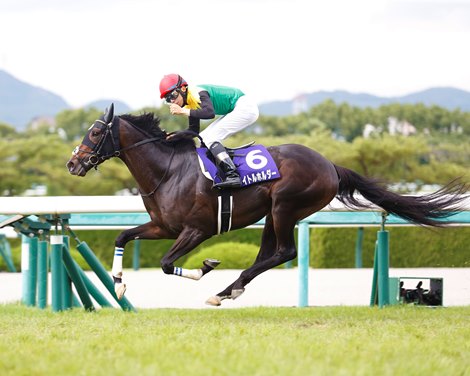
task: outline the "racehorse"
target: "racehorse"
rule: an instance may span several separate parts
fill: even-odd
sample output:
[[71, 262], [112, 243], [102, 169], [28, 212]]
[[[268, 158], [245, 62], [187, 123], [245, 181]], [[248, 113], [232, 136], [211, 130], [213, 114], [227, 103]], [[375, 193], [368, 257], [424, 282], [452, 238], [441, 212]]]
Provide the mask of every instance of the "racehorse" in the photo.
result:
[[[183, 131], [170, 134], [160, 128], [160, 120], [151, 113], [136, 116], [128, 114], [115, 116], [112, 104], [100, 118], [94, 122], [66, 165], [71, 175], [85, 176], [88, 171], [110, 158], [117, 157], [124, 162], [138, 184], [145, 207], [151, 219], [148, 223], [121, 232], [115, 241], [116, 249], [123, 249], [128, 242], [135, 239], [177, 239], [161, 260], [161, 267], [165, 274], [173, 274], [197, 280], [218, 265], [218, 260], [205, 260], [201, 269], [193, 270], [174, 267], [174, 262], [217, 233], [218, 189], [212, 188], [212, 182], [203, 175], [199, 164], [193, 134]], [[235, 299], [243, 293], [246, 285], [261, 273], [295, 258], [297, 254], [294, 238], [294, 229], [298, 221], [318, 211], [327, 205], [336, 197], [348, 207], [355, 209], [368, 208], [374, 204], [382, 209], [419, 225], [435, 227], [444, 225], [439, 219], [458, 211], [469, 186], [460, 179], [454, 180], [438, 191], [424, 196], [404, 196], [391, 192], [378, 180], [362, 176], [351, 170], [334, 164], [312, 149], [296, 144], [285, 144], [268, 148], [280, 172], [281, 178], [231, 191], [233, 198], [232, 229], [239, 229], [252, 224], [266, 216], [259, 252], [252, 266], [242, 272], [238, 279], [216, 295], [209, 298], [206, 303], [212, 305], [220, 305], [223, 299]], [[113, 274], [117, 296], [122, 297], [126, 287], [122, 282], [122, 267], [116, 272], [113, 264]], [[357, 198], [356, 192], [360, 193], [367, 201]]]

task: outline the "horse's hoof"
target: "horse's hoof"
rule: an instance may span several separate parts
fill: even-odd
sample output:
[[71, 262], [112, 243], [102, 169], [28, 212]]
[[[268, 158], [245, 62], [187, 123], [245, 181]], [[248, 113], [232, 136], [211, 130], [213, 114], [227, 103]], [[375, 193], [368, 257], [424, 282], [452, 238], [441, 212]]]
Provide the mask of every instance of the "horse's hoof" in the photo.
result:
[[204, 275], [210, 272], [211, 271], [220, 264], [220, 262], [219, 260], [211, 259], [207, 259], [203, 261], [203, 266], [200, 270], [202, 271], [202, 275]]
[[241, 289], [233, 289], [231, 292], [231, 297], [233, 300], [237, 298], [244, 293], [245, 289], [243, 288]]
[[116, 283], [115, 286], [115, 292], [117, 296], [118, 300], [121, 300], [124, 295], [126, 291], [126, 284], [120, 283]]
[[217, 296], [213, 296], [207, 299], [205, 303], [208, 305], [215, 306], [220, 306], [221, 304], [222, 299], [218, 296], [216, 295]]
[[214, 259], [207, 259], [203, 261], [203, 264], [208, 267], [212, 269], [218, 266], [221, 262], [221, 261]]

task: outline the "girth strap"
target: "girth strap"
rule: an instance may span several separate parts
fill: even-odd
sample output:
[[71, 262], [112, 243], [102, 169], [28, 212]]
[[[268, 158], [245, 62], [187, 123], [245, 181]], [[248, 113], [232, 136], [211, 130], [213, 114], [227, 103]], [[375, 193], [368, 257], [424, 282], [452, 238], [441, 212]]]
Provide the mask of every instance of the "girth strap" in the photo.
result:
[[231, 223], [233, 204], [233, 197], [230, 189], [224, 189], [219, 192], [218, 201], [218, 229], [217, 234], [222, 234], [222, 233], [230, 231], [231, 227]]

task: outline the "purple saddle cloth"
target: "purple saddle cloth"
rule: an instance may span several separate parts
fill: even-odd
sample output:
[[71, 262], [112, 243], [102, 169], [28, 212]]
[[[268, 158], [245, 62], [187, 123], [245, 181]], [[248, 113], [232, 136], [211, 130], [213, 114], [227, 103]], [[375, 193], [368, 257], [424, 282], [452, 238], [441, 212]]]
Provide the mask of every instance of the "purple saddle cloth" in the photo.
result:
[[[258, 183], [276, 179], [281, 177], [278, 169], [272, 157], [265, 147], [261, 145], [256, 145], [233, 150], [233, 160], [241, 177], [242, 187]], [[197, 152], [202, 163], [201, 167], [205, 175], [210, 177], [215, 183], [221, 182], [222, 180], [218, 174], [217, 166], [207, 157], [208, 150], [205, 148], [197, 148]]]

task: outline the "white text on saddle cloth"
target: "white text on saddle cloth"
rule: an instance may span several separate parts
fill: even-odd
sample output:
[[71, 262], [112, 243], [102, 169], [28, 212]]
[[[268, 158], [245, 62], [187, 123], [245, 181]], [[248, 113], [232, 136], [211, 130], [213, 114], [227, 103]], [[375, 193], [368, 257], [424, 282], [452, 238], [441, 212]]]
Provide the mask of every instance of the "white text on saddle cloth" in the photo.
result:
[[268, 170], [264, 170], [260, 172], [254, 173], [252, 173], [248, 175], [244, 175], [242, 181], [242, 185], [249, 185], [257, 182], [266, 181], [279, 177], [279, 176], [278, 172], [274, 171], [274, 172], [269, 169]]

